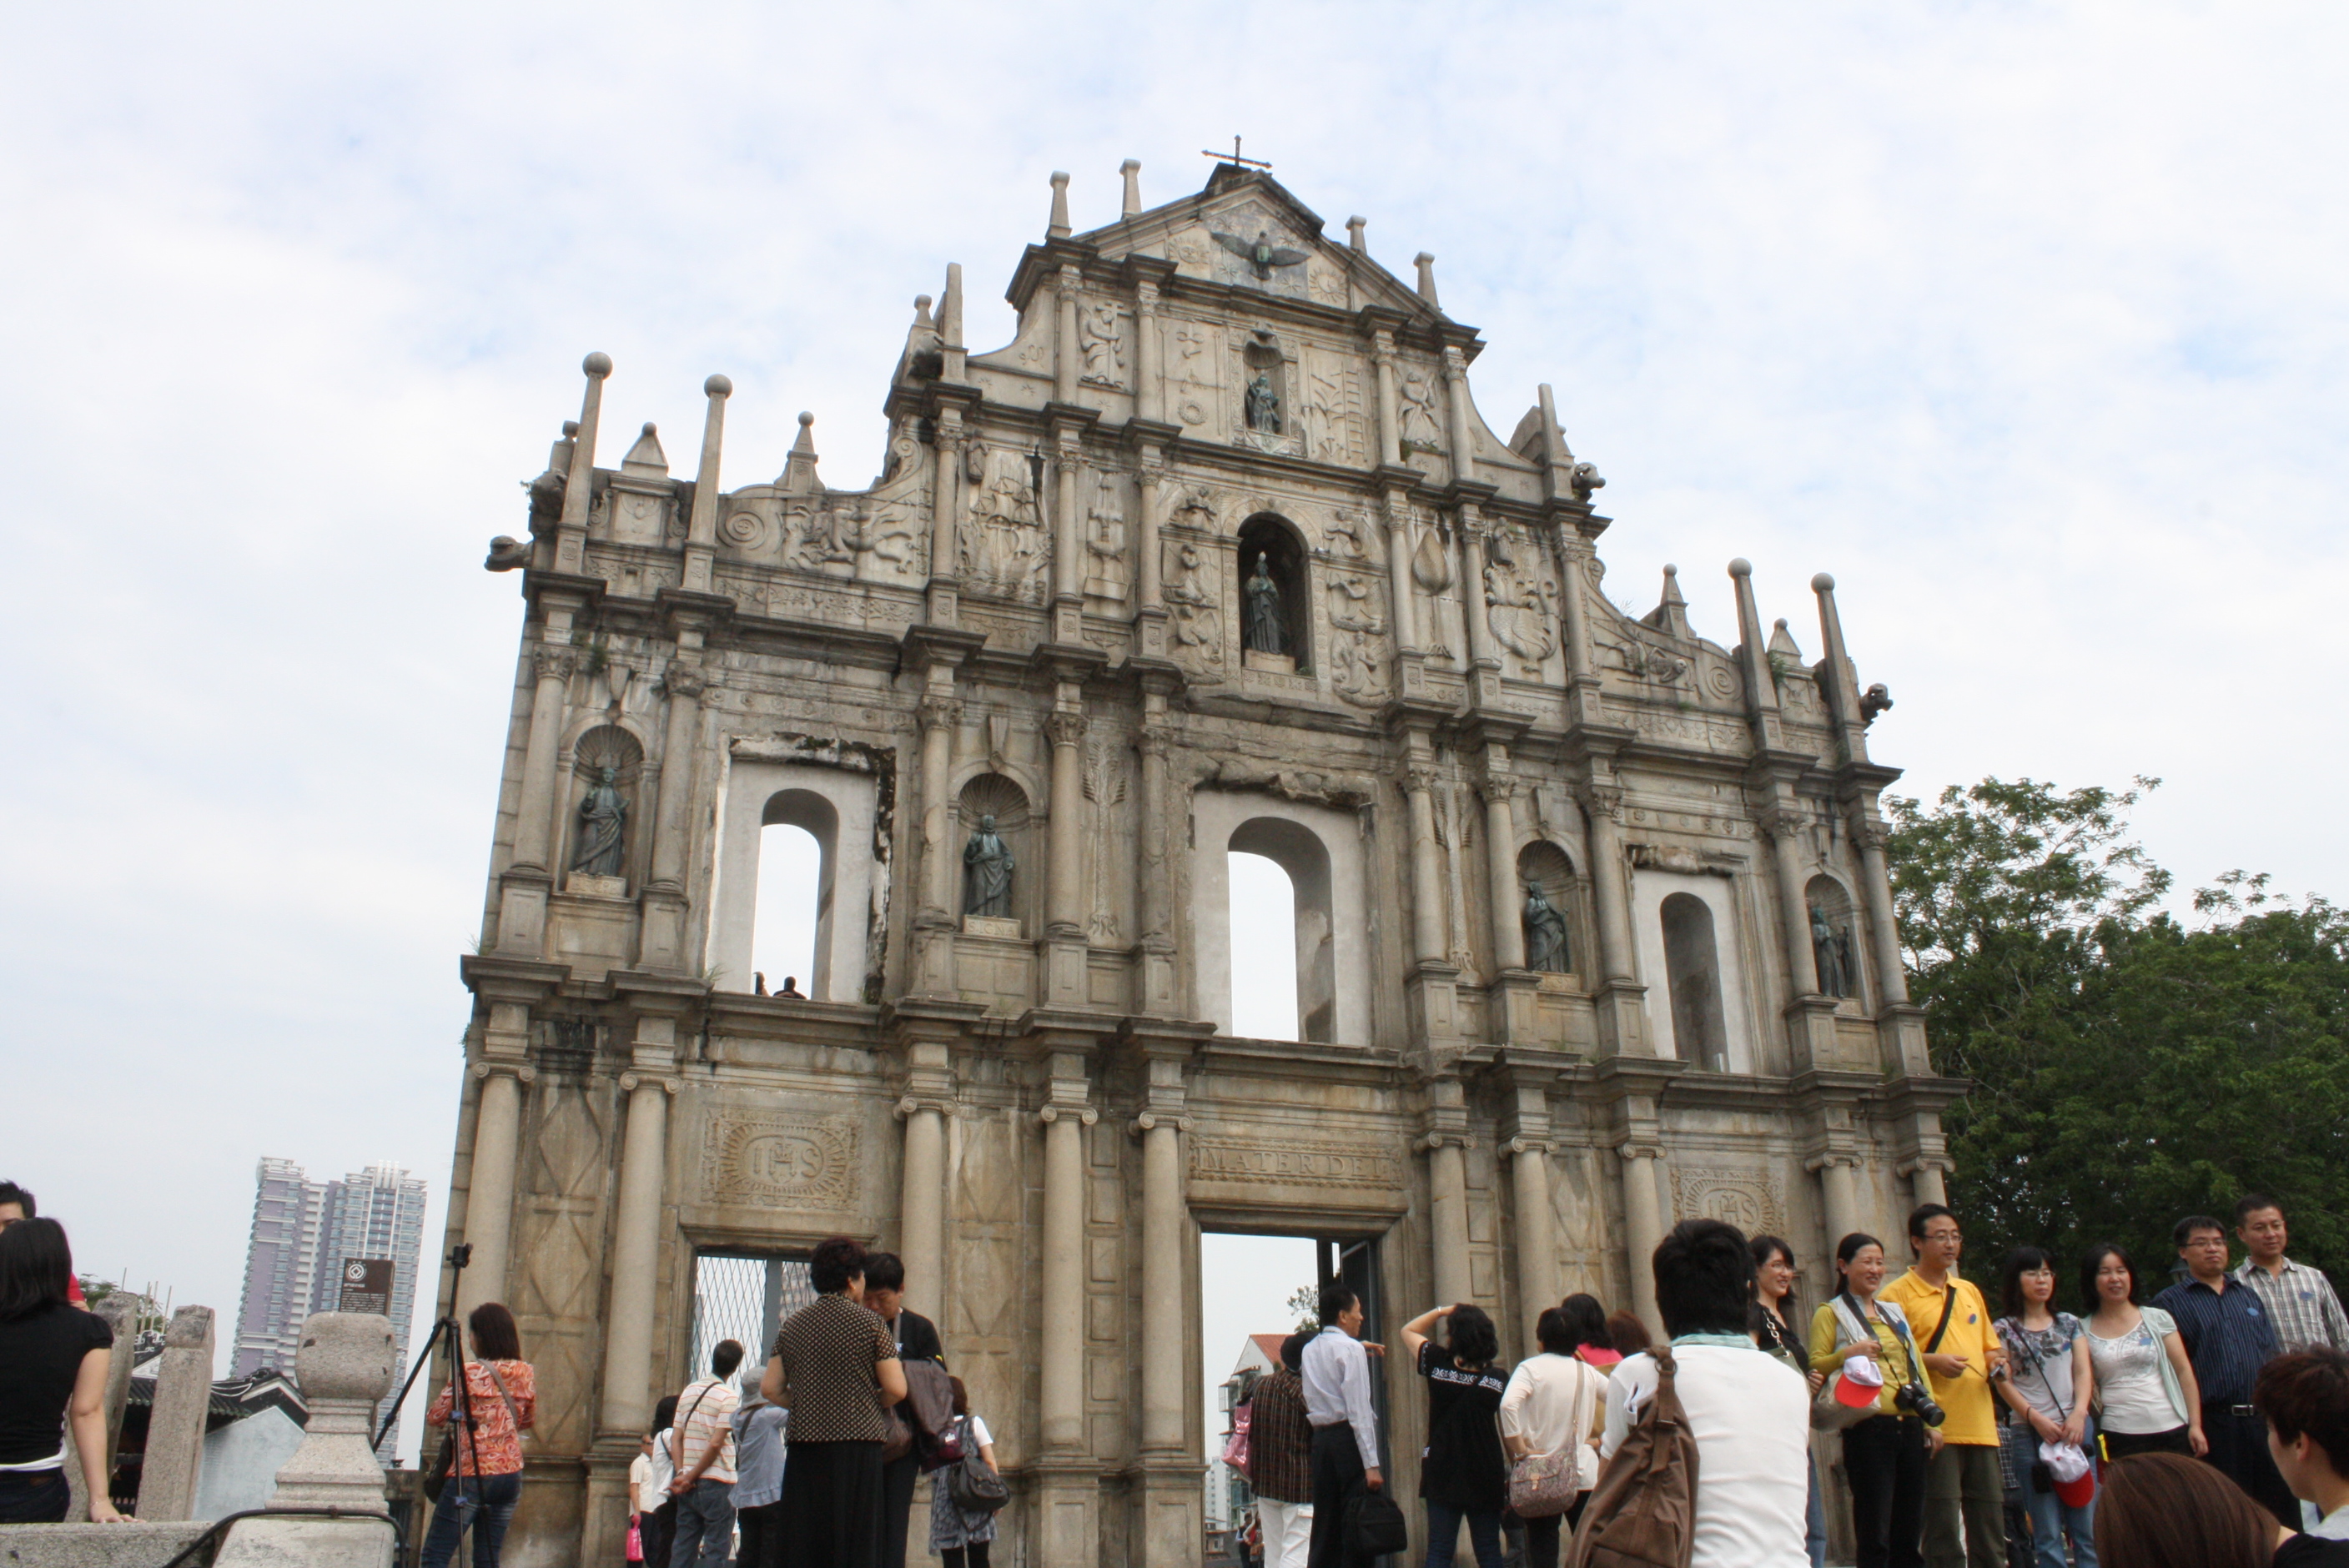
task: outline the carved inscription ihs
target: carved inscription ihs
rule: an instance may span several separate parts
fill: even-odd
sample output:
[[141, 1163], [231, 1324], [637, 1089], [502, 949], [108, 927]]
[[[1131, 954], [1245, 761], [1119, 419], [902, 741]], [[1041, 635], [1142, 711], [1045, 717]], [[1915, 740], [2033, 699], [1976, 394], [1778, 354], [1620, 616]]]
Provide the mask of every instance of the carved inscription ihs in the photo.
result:
[[1786, 1229], [1782, 1189], [1776, 1177], [1764, 1171], [1673, 1168], [1671, 1175], [1677, 1219], [1710, 1218], [1733, 1224], [1748, 1235], [1785, 1233]]
[[706, 1124], [701, 1188], [711, 1202], [756, 1204], [823, 1212], [846, 1212], [856, 1207], [860, 1188], [857, 1129], [849, 1118], [794, 1118], [712, 1110]]

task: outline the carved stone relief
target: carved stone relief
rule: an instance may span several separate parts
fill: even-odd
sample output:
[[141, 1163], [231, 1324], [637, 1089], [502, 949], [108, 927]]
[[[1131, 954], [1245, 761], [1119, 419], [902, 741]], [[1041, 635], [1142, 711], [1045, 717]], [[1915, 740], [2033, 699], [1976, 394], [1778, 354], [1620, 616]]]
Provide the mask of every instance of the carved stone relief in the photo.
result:
[[1378, 609], [1384, 587], [1377, 579], [1330, 574], [1327, 593], [1332, 688], [1342, 700], [1358, 707], [1373, 707], [1382, 705], [1392, 695], [1384, 622]]
[[1400, 1211], [1406, 1203], [1404, 1162], [1399, 1153], [1365, 1147], [1362, 1141], [1287, 1138], [1262, 1140], [1198, 1135], [1190, 1140], [1190, 1181], [1195, 1199], [1217, 1196], [1199, 1189], [1225, 1188], [1233, 1197], [1261, 1202], [1270, 1189], [1306, 1189], [1319, 1202]]
[[1488, 622], [1495, 640], [1517, 659], [1518, 673], [1526, 679], [1540, 678], [1544, 664], [1558, 646], [1557, 583], [1537, 542], [1514, 527], [1495, 528], [1487, 544], [1483, 589]]
[[857, 1126], [849, 1117], [796, 1117], [715, 1109], [707, 1113], [701, 1174], [702, 1195], [709, 1202], [753, 1205], [823, 1212], [843, 1212], [855, 1209], [861, 1193], [861, 1165]]
[[1733, 1224], [1749, 1236], [1766, 1234], [1785, 1235], [1787, 1227], [1782, 1183], [1775, 1175], [1762, 1171], [1674, 1167], [1670, 1171], [1676, 1221], [1707, 1217]]
[[1165, 543], [1162, 593], [1172, 616], [1175, 659], [1196, 678], [1221, 679], [1226, 662], [1224, 632], [1220, 608], [1220, 576], [1216, 557], [1209, 548], [1185, 541], [1170, 541]]
[[1099, 471], [1095, 494], [1087, 513], [1085, 538], [1087, 554], [1085, 594], [1123, 603], [1127, 600], [1130, 577], [1127, 554], [1128, 528], [1123, 496], [1125, 478], [1114, 470]]
[[1029, 603], [1041, 603], [1045, 596], [1051, 546], [1037, 504], [1028, 456], [1000, 448], [988, 448], [984, 458], [984, 476], [972, 498], [970, 521], [961, 534], [963, 592]]
[[1127, 387], [1125, 350], [1119, 331], [1119, 310], [1114, 300], [1095, 300], [1083, 303], [1079, 313], [1079, 342], [1082, 362], [1081, 379], [1085, 384], [1113, 390], [1123, 390]]
[[1127, 840], [1116, 831], [1117, 810], [1127, 794], [1127, 769], [1123, 739], [1097, 735], [1089, 739], [1084, 757], [1081, 790], [1091, 804], [1093, 831], [1088, 838], [1091, 869], [1089, 938], [1095, 944], [1113, 944], [1121, 938], [1121, 923], [1112, 889], [1112, 862], [1123, 851]]

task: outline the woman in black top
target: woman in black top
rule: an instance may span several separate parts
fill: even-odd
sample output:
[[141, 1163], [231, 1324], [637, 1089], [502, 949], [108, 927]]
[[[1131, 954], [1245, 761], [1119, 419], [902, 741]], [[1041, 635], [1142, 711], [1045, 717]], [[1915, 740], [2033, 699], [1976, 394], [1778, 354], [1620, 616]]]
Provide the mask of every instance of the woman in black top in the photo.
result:
[[[1500, 1516], [1506, 1501], [1506, 1470], [1497, 1417], [1511, 1369], [1497, 1361], [1498, 1336], [1488, 1315], [1474, 1305], [1431, 1309], [1402, 1328], [1402, 1344], [1429, 1384], [1428, 1436], [1422, 1460], [1420, 1491], [1428, 1518], [1427, 1568], [1449, 1568], [1454, 1560], [1459, 1528], [1464, 1518], [1479, 1568], [1501, 1568]], [[1440, 1346], [1428, 1338], [1438, 1317], [1446, 1319], [1446, 1342]]]
[[103, 1395], [110, 1357], [112, 1330], [105, 1321], [68, 1304], [72, 1265], [66, 1233], [55, 1220], [36, 1217], [15, 1222], [0, 1231], [0, 1523], [63, 1522], [71, 1496], [63, 1466], [67, 1461], [67, 1417], [71, 1416], [71, 1444], [82, 1467], [93, 1522], [110, 1522], [122, 1519], [109, 1501]]

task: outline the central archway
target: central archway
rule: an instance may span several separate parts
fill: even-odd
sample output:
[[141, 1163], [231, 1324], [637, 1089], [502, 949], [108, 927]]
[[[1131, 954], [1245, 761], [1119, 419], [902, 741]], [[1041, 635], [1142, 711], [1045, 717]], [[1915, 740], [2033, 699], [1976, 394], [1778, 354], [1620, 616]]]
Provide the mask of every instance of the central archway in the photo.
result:
[[1361, 836], [1353, 815], [1335, 809], [1250, 794], [1202, 791], [1194, 797], [1194, 870], [1191, 922], [1194, 934], [1195, 1008], [1228, 1034], [1234, 1030], [1228, 857], [1234, 853], [1263, 856], [1278, 864], [1294, 889], [1299, 1038], [1309, 1043], [1366, 1043], [1371, 1038], [1368, 933], [1359, 920], [1339, 921], [1335, 912], [1369, 907]]

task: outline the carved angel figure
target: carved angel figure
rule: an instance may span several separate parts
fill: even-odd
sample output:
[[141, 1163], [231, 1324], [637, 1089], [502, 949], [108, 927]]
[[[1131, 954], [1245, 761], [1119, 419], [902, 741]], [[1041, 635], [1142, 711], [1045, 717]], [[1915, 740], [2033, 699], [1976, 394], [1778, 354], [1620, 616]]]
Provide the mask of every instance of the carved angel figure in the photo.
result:
[[1436, 392], [1427, 377], [1417, 368], [1406, 368], [1400, 382], [1400, 435], [1403, 443], [1440, 449], [1444, 441], [1441, 425], [1435, 411]]
[[1213, 238], [1226, 250], [1248, 262], [1256, 277], [1260, 281], [1271, 279], [1276, 269], [1299, 265], [1308, 260], [1308, 253], [1302, 250], [1273, 246], [1268, 231], [1262, 231], [1253, 242], [1223, 232], [1213, 232]]
[[1080, 345], [1084, 363], [1083, 378], [1110, 387], [1122, 386], [1123, 354], [1118, 336], [1118, 313], [1114, 302], [1103, 301], [1088, 304], [1080, 319]]

